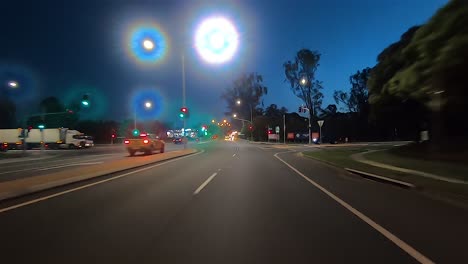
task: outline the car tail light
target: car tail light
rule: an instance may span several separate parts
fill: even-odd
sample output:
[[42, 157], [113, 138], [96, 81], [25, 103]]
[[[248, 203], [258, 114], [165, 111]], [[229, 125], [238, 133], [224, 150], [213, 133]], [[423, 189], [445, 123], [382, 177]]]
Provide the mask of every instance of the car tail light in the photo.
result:
[[124, 140], [124, 144], [129, 144], [131, 142], [128, 140]]
[[148, 138], [147, 140], [146, 138], [144, 141], [143, 139], [144, 144], [148, 144], [149, 142]]

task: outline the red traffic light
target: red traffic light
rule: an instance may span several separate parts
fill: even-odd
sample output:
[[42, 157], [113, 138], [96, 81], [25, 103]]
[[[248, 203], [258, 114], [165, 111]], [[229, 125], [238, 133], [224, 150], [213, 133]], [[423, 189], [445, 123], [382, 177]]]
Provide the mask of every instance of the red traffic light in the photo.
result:
[[28, 126], [28, 132], [30, 132], [31, 131], [33, 127], [32, 126]]
[[117, 136], [114, 134], [112, 134], [112, 138], [115, 138]]
[[181, 112], [186, 113], [188, 112], [188, 109], [186, 107], [182, 107], [180, 110]]

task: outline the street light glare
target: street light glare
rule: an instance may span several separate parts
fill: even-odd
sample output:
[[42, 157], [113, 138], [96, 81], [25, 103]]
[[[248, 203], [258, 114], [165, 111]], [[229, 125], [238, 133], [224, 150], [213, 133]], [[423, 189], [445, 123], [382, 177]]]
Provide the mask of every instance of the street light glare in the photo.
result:
[[153, 41], [148, 39], [146, 39], [143, 41], [143, 45], [144, 49], [150, 51], [154, 49], [154, 45], [155, 46]]
[[210, 37], [209, 43], [215, 50], [219, 50], [224, 47], [225, 43], [225, 39], [223, 35], [219, 32], [214, 32]]
[[300, 80], [301, 84], [302, 85], [306, 85], [307, 83], [307, 79], [305, 78], [303, 78]]
[[229, 61], [237, 51], [239, 40], [239, 35], [233, 24], [225, 18], [221, 17], [213, 17], [205, 20], [199, 25], [195, 34], [195, 46], [201, 58], [210, 63], [223, 63]]
[[236, 118], [237, 116], [237, 114], [233, 114], [233, 117]]
[[9, 81], [8, 84], [9, 87], [13, 88], [17, 88], [18, 87], [18, 83], [15, 81]]
[[241, 104], [241, 101], [239, 100], [238, 99], [236, 103], [239, 105]]
[[151, 108], [152, 107], [152, 103], [148, 101], [148, 102], [145, 103], [145, 107], [147, 108]]

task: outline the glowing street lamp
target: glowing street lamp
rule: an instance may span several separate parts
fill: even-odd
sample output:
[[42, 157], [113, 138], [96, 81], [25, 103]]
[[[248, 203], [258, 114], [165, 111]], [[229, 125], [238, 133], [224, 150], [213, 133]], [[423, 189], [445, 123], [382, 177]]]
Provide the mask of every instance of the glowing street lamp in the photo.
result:
[[302, 77], [300, 81], [300, 84], [303, 86], [305, 86], [307, 83], [308, 82], [306, 78], [304, 77]]
[[146, 101], [148, 102], [145, 102], [145, 108], [148, 109], [152, 108], [152, 103], [150, 101]]
[[218, 64], [226, 62], [230, 60], [236, 52], [239, 44], [239, 35], [233, 24], [225, 18], [221, 17], [213, 17], [206, 19], [199, 25], [195, 35], [195, 46], [202, 59], [210, 63]]
[[148, 51], [152, 51], [154, 49], [155, 45], [153, 41], [149, 39], [145, 39], [142, 44], [143, 44], [143, 48]]
[[8, 84], [9, 87], [12, 88], [17, 88], [19, 85], [17, 81], [9, 81]]
[[236, 118], [237, 118], [237, 114], [233, 114], [233, 117]]
[[236, 101], [237, 105], [240, 105], [242, 103], [240, 102], [242, 101], [238, 100]]

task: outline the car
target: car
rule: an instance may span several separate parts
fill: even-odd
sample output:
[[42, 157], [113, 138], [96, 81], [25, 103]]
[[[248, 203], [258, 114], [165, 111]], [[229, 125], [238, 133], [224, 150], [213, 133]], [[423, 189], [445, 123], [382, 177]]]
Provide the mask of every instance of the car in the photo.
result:
[[182, 144], [183, 143], [183, 139], [180, 137], [176, 138], [175, 138], [172, 140], [174, 144]]
[[159, 150], [160, 153], [164, 153], [165, 149], [165, 142], [154, 135], [145, 133], [141, 133], [140, 135], [132, 138], [128, 138], [123, 141], [130, 155], [130, 156], [134, 156], [136, 152], [140, 151], [146, 154], [152, 154], [154, 150]]

